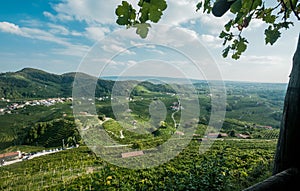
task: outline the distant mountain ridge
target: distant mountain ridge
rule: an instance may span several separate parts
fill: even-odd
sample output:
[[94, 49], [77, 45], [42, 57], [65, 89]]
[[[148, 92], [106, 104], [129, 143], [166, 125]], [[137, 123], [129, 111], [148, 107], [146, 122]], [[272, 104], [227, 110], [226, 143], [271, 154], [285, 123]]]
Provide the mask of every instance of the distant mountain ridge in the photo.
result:
[[137, 81], [145, 81], [150, 82], [154, 84], [166, 84], [171, 83], [182, 84], [207, 83], [206, 80], [190, 79], [181, 78], [169, 77], [151, 76], [102, 76], [104, 77], [100, 77], [100, 79], [116, 81], [132, 81], [130, 80]]
[[[105, 96], [110, 94], [115, 82], [115, 81], [108, 79], [95, 79], [95, 77], [90, 76], [86, 74], [81, 73], [79, 74], [74, 72], [62, 74], [60, 75], [46, 72], [38, 69], [30, 68], [25, 68], [21, 70], [16, 72], [8, 72], [0, 74], [0, 97], [12, 99], [25, 98], [39, 98], [62, 97], [72, 97], [72, 88], [75, 76], [75, 75], [79, 75], [79, 79], [80, 78], [86, 81], [86, 83], [93, 82], [97, 81], [95, 96]], [[146, 90], [158, 92], [174, 92], [167, 84], [155, 84], [148, 82], [138, 82], [139, 86], [143, 86]], [[129, 80], [125, 81], [121, 81], [120, 84], [125, 88], [130, 87], [133, 83], [137, 84], [136, 80]]]
[[[10, 98], [38, 98], [61, 97], [68, 97], [72, 95], [72, 87], [74, 79], [76, 73], [68, 73], [60, 75], [49, 73], [41, 70], [30, 68], [25, 68], [19, 71], [15, 72], [0, 73], [0, 97]], [[98, 87], [98, 93], [102, 92], [102, 94], [108, 94], [108, 89], [112, 87], [113, 83], [112, 81], [103, 81], [100, 90]], [[87, 75], [86, 75], [86, 78], [93, 78]]]
[[[175, 78], [167, 77], [145, 76], [107, 76], [97, 79], [94, 77], [81, 73], [72, 72], [59, 75], [32, 68], [25, 68], [16, 72], [0, 73], [0, 98], [18, 99], [25, 98], [40, 98], [63, 97], [72, 97], [72, 90], [74, 79], [76, 75], [81, 79], [85, 80], [86, 84], [93, 83], [97, 80], [95, 95], [96, 97], [110, 95], [116, 80], [124, 89], [131, 89], [133, 84], [140, 86], [133, 92], [138, 94], [137, 90], [155, 92], [174, 92], [170, 84], [181, 84], [192, 83], [199, 87], [208, 87], [208, 82], [204, 80]], [[225, 81], [224, 82], [225, 87], [230, 90], [233, 87], [241, 87], [239, 88], [247, 87], [248, 90], [251, 89], [255, 90], [260, 89], [264, 90], [269, 88], [282, 90], [286, 89], [287, 84], [279, 83], [261, 83], [247, 82]]]

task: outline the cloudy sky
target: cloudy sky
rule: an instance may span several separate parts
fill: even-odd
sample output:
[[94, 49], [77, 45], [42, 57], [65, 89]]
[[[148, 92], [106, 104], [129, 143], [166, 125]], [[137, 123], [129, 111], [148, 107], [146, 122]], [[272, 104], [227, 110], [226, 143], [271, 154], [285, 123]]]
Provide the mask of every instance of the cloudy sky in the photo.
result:
[[[120, 50], [132, 57], [120, 56], [111, 62], [112, 66], [105, 70], [121, 69], [124, 65], [137, 67], [137, 63], [147, 64], [160, 63], [160, 58], [165, 56], [169, 63], [177, 63], [177, 69], [184, 69], [189, 73], [188, 65], [183, 65], [184, 61], [173, 53], [166, 54], [165, 48], [149, 47], [139, 50], [127, 50], [128, 47], [133, 45], [134, 41], [123, 38], [124, 42], [120, 44], [120, 39], [116, 40], [118, 35], [114, 35], [116, 30], [126, 30], [115, 24], [116, 17], [114, 13], [115, 9], [122, 0], [54, 0], [50, 1], [40, 0], [25, 1], [21, 0], [3, 0], [0, 9], [0, 72], [16, 71], [26, 67], [38, 68], [53, 73], [62, 73], [76, 71], [85, 58], [91, 53], [95, 43], [100, 42], [103, 51], [113, 51], [116, 55]], [[195, 39], [204, 46], [198, 50], [200, 51], [204, 48], [210, 60], [214, 60], [221, 75], [224, 80], [267, 82], [287, 82], [290, 70], [299, 32], [299, 23], [295, 23], [295, 25], [291, 30], [283, 31], [282, 38], [273, 46], [265, 46], [263, 33], [266, 26], [261, 22], [254, 20], [244, 34], [250, 43], [246, 53], [237, 61], [222, 58], [222, 41], [218, 39], [218, 35], [226, 21], [231, 15], [227, 14], [221, 19], [195, 11], [196, 0], [168, 0], [168, 7], [163, 16], [160, 24], [167, 25], [166, 34], [173, 27], [180, 29], [181, 33], [188, 34], [191, 39]], [[153, 25], [152, 31], [161, 31], [149, 36], [148, 43], [154, 42], [160, 44], [164, 44], [168, 36]], [[98, 55], [93, 60], [104, 61], [108, 59]], [[110, 36], [109, 44], [102, 43]], [[181, 38], [179, 34], [169, 38]], [[133, 31], [128, 30], [124, 33], [129, 32], [136, 37]], [[170, 46], [177, 42], [169, 40]], [[190, 54], [186, 46], [186, 55]], [[143, 58], [146, 52], [149, 58]], [[110, 71], [106, 74], [117, 74]], [[114, 38], [116, 36], [115, 42], [111, 43]], [[159, 71], [164, 71], [157, 66]], [[191, 77], [196, 77], [191, 73]]]

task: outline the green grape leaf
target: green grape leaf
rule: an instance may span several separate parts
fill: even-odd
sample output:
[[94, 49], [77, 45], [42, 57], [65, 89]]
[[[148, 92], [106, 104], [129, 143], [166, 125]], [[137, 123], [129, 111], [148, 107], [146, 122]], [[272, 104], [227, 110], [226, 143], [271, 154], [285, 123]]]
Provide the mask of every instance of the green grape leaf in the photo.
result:
[[149, 28], [152, 26], [148, 23], [139, 23], [132, 26], [138, 28], [136, 29], [136, 33], [142, 38], [146, 38], [148, 34], [149, 30]]
[[290, 25], [294, 26], [293, 22], [289, 22], [285, 21], [283, 22], [274, 24], [275, 27], [279, 29], [282, 28], [288, 29], [289, 28], [289, 24]]
[[160, 19], [163, 14], [161, 11], [157, 11], [157, 9], [152, 7], [150, 7], [149, 12], [150, 13], [149, 16], [149, 20], [153, 21], [151, 22], [157, 23]]
[[263, 11], [262, 20], [266, 22], [267, 23], [272, 23], [270, 24], [274, 23], [277, 17], [274, 15], [272, 15], [272, 9], [270, 8], [268, 9], [266, 9]]
[[243, 0], [241, 1], [242, 5], [242, 8], [243, 12], [251, 12], [251, 11], [256, 9], [258, 7], [262, 5], [262, 0]]
[[131, 6], [127, 1], [122, 1], [122, 5], [119, 5], [116, 10], [115, 13], [118, 17], [116, 23], [120, 25], [130, 25], [135, 20], [136, 16], [136, 10], [132, 8], [132, 4]]
[[242, 1], [241, 0], [237, 0], [231, 5], [230, 10], [232, 13], [238, 13], [242, 7]]
[[225, 30], [228, 32], [229, 32], [233, 24], [233, 20], [231, 19], [228, 23], [224, 25]]
[[222, 55], [225, 59], [227, 57], [229, 52], [231, 48], [232, 47], [228, 46], [222, 51]]
[[205, 12], [209, 14], [211, 12], [212, 8], [211, 1], [209, 0], [204, 0], [203, 9], [204, 7], [203, 12], [204, 14]]
[[141, 23], [144, 23], [149, 20], [149, 6], [150, 8], [149, 4], [144, 3], [143, 6], [140, 11], [141, 15], [139, 19]]
[[247, 44], [245, 43], [249, 43], [244, 39], [240, 39], [240, 40], [237, 45], [237, 48], [238, 52], [242, 52], [241, 53], [245, 51], [247, 48]]
[[128, 23], [128, 18], [124, 17], [119, 17], [116, 22], [117, 24], [122, 25], [127, 25], [131, 23], [129, 21]]
[[236, 60], [240, 58], [241, 54], [247, 49], [247, 45], [248, 41], [244, 38], [238, 38], [240, 39], [235, 39], [233, 42], [232, 47], [231, 45], [231, 49], [236, 50], [234, 54], [233, 53], [232, 58]]
[[198, 3], [197, 3], [196, 7], [196, 11], [199, 11], [202, 6], [203, 2], [202, 1]]
[[219, 38], [223, 38], [229, 35], [229, 34], [223, 31], [222, 31], [219, 36]]
[[274, 44], [281, 35], [281, 34], [278, 28], [274, 28], [271, 26], [270, 26], [266, 29], [265, 30], [265, 42], [266, 44], [270, 43], [272, 45]]
[[140, 0], [138, 3], [138, 6], [141, 7], [143, 6], [144, 0]]
[[150, 0], [149, 2], [154, 6], [156, 6], [160, 11], [164, 11], [167, 7], [167, 4], [165, 0]]
[[140, 14], [141, 12], [141, 15], [139, 19], [141, 23], [144, 23], [149, 20], [155, 23], [157, 23], [160, 19], [163, 14], [163, 11], [167, 8], [167, 4], [165, 0], [150, 0], [148, 1], [140, 1], [138, 5], [141, 7]]
[[254, 10], [258, 7], [262, 5], [262, 0], [254, 0], [252, 7], [252, 10]]

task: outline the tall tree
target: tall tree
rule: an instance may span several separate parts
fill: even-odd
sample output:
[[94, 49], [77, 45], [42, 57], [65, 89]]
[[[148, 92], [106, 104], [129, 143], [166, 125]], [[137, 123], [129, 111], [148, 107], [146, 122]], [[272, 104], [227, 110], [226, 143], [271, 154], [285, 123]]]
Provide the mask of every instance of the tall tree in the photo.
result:
[[277, 146], [277, 150], [275, 158], [275, 163], [273, 173], [275, 174], [289, 168], [294, 167], [300, 169], [300, 157], [299, 159], [300, 153], [299, 141], [300, 131], [300, 34], [299, 36], [298, 45], [295, 53], [293, 59], [293, 65], [287, 90], [284, 104], [283, 115], [282, 119], [281, 124], [280, 134]]
[[[297, 0], [275, 0], [271, 3], [266, 0], [201, 0], [194, 9], [197, 11], [202, 11], [203, 13], [212, 14], [217, 17], [221, 17], [229, 10], [233, 15], [225, 25], [219, 36], [223, 41], [224, 49], [222, 53], [224, 58], [231, 54], [232, 59], [239, 59], [242, 53], [246, 51], [248, 44], [248, 40], [244, 37], [242, 32], [247, 29], [253, 19], [259, 19], [268, 25], [264, 32], [265, 38], [265, 43], [272, 45], [281, 37], [281, 29], [289, 29], [294, 24], [291, 18], [295, 18], [300, 22], [300, 2]], [[275, 158], [274, 173], [275, 174], [291, 167], [295, 167], [299, 168], [300, 164], [299, 159], [300, 147], [297, 147], [297, 140], [300, 135], [300, 45], [300, 34], [299, 36], [298, 46], [293, 59], [293, 66], [286, 95], [279, 139]], [[122, 4], [117, 7], [115, 12], [118, 17], [117, 24], [136, 28], [136, 33], [142, 38], [146, 38], [152, 23], [157, 23], [161, 18], [163, 11], [167, 9], [167, 4], [166, 0], [139, 0], [138, 4], [139, 11], [135, 10], [131, 4], [126, 1], [122, 1]]]

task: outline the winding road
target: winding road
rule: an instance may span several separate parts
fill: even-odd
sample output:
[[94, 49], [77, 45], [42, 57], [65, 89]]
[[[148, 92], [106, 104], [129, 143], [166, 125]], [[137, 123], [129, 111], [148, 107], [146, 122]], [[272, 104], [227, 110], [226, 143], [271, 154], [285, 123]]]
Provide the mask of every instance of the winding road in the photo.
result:
[[181, 100], [178, 100], [178, 104], [179, 106], [177, 110], [171, 114], [171, 117], [174, 123], [174, 127], [177, 128], [177, 124], [178, 125], [174, 117], [175, 114], [180, 111], [181, 106], [180, 101]]

